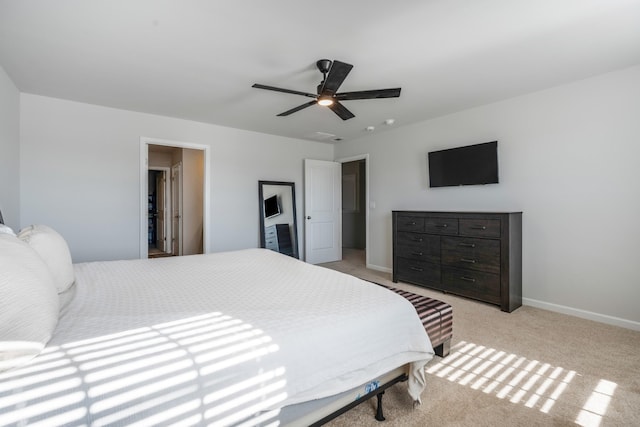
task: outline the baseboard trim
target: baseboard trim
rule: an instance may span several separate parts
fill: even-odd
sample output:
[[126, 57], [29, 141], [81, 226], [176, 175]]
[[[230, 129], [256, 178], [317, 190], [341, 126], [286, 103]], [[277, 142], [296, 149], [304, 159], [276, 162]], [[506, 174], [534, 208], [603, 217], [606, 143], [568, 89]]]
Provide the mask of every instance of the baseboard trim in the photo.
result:
[[570, 307], [546, 302], [528, 298], [523, 298], [523, 304], [525, 305], [560, 313], [598, 322], [634, 330], [640, 331], [640, 322], [620, 318]]
[[366, 268], [382, 272], [388, 273], [392, 273], [392, 269], [387, 267], [384, 267], [368, 263], [367, 265], [366, 263]]
[[[640, 331], [640, 322], [602, 314], [546, 302], [528, 298], [523, 298], [523, 304], [529, 306], [569, 315], [589, 320], [633, 330]], [[387, 273], [392, 273], [392, 268], [367, 263], [365, 268]]]

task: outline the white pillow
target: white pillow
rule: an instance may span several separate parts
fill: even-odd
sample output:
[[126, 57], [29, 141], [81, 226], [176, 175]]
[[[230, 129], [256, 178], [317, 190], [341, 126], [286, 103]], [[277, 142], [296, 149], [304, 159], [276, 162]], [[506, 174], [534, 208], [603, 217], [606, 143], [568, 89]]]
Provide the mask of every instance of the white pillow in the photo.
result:
[[0, 234], [9, 234], [15, 236], [16, 236], [15, 232], [8, 226], [7, 226], [4, 224], [0, 224]]
[[58, 295], [49, 269], [36, 251], [16, 237], [8, 234], [0, 234], [0, 372], [17, 366], [26, 362], [39, 353], [50, 339], [58, 320]]
[[21, 230], [18, 234], [18, 238], [27, 243], [37, 252], [49, 268], [53, 277], [55, 286], [59, 294], [68, 289], [75, 282], [75, 276], [70, 253], [67, 243], [61, 235], [51, 228], [45, 225], [32, 225]]

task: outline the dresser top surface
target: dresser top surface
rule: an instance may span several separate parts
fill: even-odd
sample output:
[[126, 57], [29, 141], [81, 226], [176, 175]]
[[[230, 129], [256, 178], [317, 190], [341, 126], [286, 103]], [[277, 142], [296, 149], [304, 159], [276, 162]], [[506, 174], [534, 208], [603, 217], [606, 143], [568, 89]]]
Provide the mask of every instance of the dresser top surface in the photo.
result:
[[393, 210], [392, 213], [411, 214], [436, 214], [459, 215], [475, 215], [479, 214], [486, 215], [493, 215], [516, 214], [522, 214], [522, 211], [442, 211], [438, 210], [434, 211], [416, 210]]

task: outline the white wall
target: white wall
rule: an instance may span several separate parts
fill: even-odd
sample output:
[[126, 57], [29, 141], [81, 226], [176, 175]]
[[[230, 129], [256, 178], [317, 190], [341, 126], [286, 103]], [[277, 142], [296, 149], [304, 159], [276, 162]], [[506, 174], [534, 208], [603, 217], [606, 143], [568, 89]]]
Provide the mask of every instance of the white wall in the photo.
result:
[[[74, 262], [95, 260], [130, 259], [139, 257], [140, 223], [140, 136], [210, 145], [211, 181], [210, 207], [212, 227], [209, 246], [211, 252], [259, 246], [259, 227], [258, 180], [295, 181], [297, 191], [298, 211], [302, 212], [303, 158], [333, 159], [332, 145], [279, 137], [201, 123], [91, 105], [21, 93], [20, 115], [21, 147], [21, 227], [33, 223], [45, 223], [60, 231], [68, 241]], [[298, 229], [303, 230], [300, 219]]]
[[19, 129], [20, 93], [2, 67], [0, 67], [0, 207], [5, 223], [16, 231], [19, 227], [20, 200], [19, 189], [19, 166], [20, 162]]
[[[370, 153], [370, 200], [377, 205], [370, 212], [370, 241], [367, 246], [372, 264], [388, 269], [392, 266], [391, 211], [401, 209], [446, 210], [523, 211], [523, 292], [525, 303], [633, 328], [640, 329], [640, 276], [637, 271], [640, 236], [640, 65], [585, 80], [374, 135], [368, 138], [336, 145], [336, 158]], [[426, 158], [428, 150], [499, 140], [499, 167], [500, 183], [495, 185], [428, 189]]]

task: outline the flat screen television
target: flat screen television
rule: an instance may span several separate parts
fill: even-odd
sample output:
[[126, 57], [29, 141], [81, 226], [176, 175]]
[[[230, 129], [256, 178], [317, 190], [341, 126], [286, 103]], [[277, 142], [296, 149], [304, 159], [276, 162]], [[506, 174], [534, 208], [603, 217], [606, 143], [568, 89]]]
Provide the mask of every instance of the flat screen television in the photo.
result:
[[439, 187], [469, 185], [476, 185], [498, 183], [498, 172], [497, 141], [484, 143], [430, 152], [428, 153], [429, 187]]
[[281, 214], [280, 206], [277, 195], [272, 195], [274, 196], [269, 197], [264, 200], [264, 212], [265, 218], [270, 218]]

